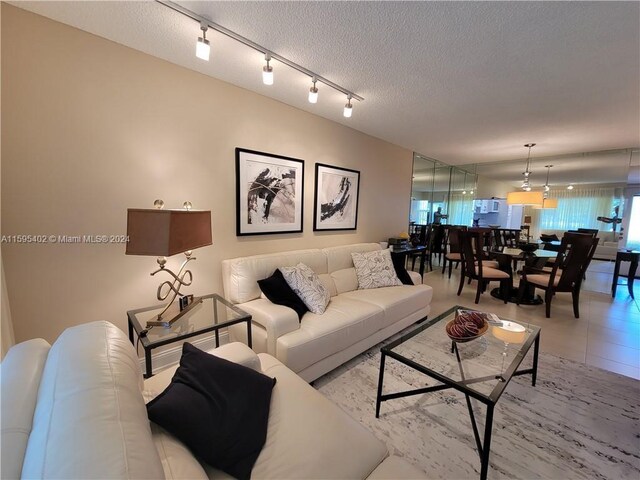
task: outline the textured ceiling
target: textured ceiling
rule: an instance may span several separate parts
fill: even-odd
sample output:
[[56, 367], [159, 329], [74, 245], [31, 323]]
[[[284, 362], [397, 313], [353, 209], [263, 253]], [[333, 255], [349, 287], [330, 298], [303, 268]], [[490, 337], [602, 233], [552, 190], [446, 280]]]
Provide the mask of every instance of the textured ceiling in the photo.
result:
[[276, 83], [270, 88], [261, 84], [262, 55], [219, 34], [211, 33], [212, 57], [208, 63], [194, 57], [194, 46], [200, 25], [155, 2], [20, 2], [15, 5], [203, 73], [274, 98], [450, 164], [464, 164], [520, 159], [524, 143], [537, 142], [537, 157], [634, 147], [640, 144], [640, 2], [188, 2], [178, 3], [292, 60], [365, 97], [365, 102], [355, 102], [353, 118], [342, 118], [343, 96], [320, 84], [320, 102], [313, 106], [305, 100], [310, 83], [308, 78], [274, 61]]

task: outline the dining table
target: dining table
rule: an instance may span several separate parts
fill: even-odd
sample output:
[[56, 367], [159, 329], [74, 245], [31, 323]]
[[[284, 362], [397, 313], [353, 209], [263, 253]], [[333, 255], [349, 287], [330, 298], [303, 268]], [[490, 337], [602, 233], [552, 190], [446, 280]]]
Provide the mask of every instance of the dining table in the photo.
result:
[[[512, 248], [506, 247], [499, 251], [490, 251], [488, 256], [498, 262], [498, 268], [510, 275], [510, 282], [507, 289], [508, 295], [507, 301], [511, 303], [518, 303], [518, 288], [513, 286], [513, 282], [514, 264], [516, 272], [519, 263], [524, 262], [524, 266], [542, 269], [548, 260], [557, 258], [558, 252], [541, 248], [532, 251], [525, 251], [519, 248]], [[535, 287], [530, 286], [523, 292], [523, 296], [519, 303], [525, 305], [538, 305], [544, 302], [542, 297], [535, 294]], [[490, 293], [495, 298], [504, 300], [503, 294], [500, 288], [494, 288]]]

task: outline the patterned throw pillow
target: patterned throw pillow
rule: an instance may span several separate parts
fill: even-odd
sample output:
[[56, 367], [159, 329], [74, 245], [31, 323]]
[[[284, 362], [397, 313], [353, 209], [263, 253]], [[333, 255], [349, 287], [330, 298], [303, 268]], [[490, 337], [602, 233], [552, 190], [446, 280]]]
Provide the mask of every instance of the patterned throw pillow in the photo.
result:
[[280, 267], [279, 269], [287, 283], [300, 298], [312, 313], [317, 314], [323, 314], [330, 300], [330, 293], [322, 283], [319, 278], [312, 269], [303, 263], [299, 263], [294, 267]]
[[395, 271], [389, 249], [361, 253], [355, 252], [351, 254], [359, 284], [359, 289], [369, 289], [390, 286], [398, 286], [403, 284], [399, 279]]

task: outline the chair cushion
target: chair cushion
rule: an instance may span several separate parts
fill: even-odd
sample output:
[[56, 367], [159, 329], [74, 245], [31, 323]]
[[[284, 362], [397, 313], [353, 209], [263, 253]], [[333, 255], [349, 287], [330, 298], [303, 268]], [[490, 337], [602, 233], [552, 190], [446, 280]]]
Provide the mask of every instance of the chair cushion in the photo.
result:
[[391, 257], [390, 251], [387, 249], [363, 253], [352, 252], [352, 257], [358, 280], [359, 289], [371, 289], [383, 287], [402, 285], [396, 273]]
[[[493, 268], [489, 267], [485, 267], [483, 261], [483, 271], [482, 269], [483, 278], [488, 279], [506, 279], [510, 277], [509, 273]], [[479, 270], [477, 266], [475, 268], [476, 274], [479, 274]]]
[[461, 254], [459, 253], [449, 253], [445, 255], [445, 257], [446, 259], [452, 261], [460, 261], [461, 259]]
[[[550, 275], [542, 274], [527, 274], [526, 277], [526, 281], [533, 284], [545, 287], [547, 287], [549, 284]], [[557, 286], [560, 280], [560, 275], [556, 274], [554, 281], [554, 286]]]
[[266, 440], [271, 395], [275, 380], [251, 369], [204, 352], [188, 343], [184, 343], [180, 365], [168, 387], [147, 405], [149, 419], [159, 425], [187, 445], [199, 458], [239, 479], [249, 479], [254, 464]]
[[302, 300], [310, 311], [316, 314], [323, 314], [331, 298], [330, 293], [311, 268], [303, 263], [299, 263], [294, 267], [284, 267], [280, 268], [285, 280], [293, 290]]
[[301, 320], [303, 315], [309, 310], [305, 304], [289, 285], [286, 281], [281, 271], [277, 268], [273, 275], [265, 279], [258, 280], [258, 284], [261, 290], [269, 300], [273, 303], [291, 308], [297, 313], [299, 319]]
[[[498, 269], [499, 265], [500, 264], [496, 261], [492, 260], [482, 260], [483, 270], [488, 267], [491, 268]], [[477, 261], [476, 264], [477, 266]]]

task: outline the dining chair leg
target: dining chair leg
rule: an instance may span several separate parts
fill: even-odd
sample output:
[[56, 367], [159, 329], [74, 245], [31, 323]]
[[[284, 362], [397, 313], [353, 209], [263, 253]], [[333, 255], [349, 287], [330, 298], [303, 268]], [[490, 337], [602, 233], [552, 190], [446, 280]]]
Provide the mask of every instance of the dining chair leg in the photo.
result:
[[551, 302], [553, 298], [553, 293], [551, 289], [547, 289], [545, 293], [545, 308], [546, 318], [550, 318]]
[[459, 297], [463, 288], [465, 276], [464, 273], [462, 270], [457, 294]]
[[516, 304], [519, 305], [522, 299], [524, 292], [526, 288], [526, 280], [523, 279], [525, 278], [521, 278], [518, 289], [517, 299]]
[[446, 265], [447, 261], [446, 257], [445, 257], [442, 268], [442, 275], [444, 275], [446, 270]]
[[479, 279], [478, 278], [477, 284], [478, 284], [476, 293], [475, 304], [479, 304], [479, 300], [483, 286], [484, 282]]
[[448, 278], [450, 279], [451, 277], [452, 271], [452, 267], [453, 263], [450, 259], [449, 264]]
[[505, 280], [501, 282], [500, 282], [502, 293], [505, 305], [508, 301], [509, 296], [510, 292], [508, 290], [508, 282], [509, 281]]
[[575, 318], [578, 319], [579, 317], [579, 297], [580, 289], [578, 288], [572, 291], [573, 306], [574, 314]]

